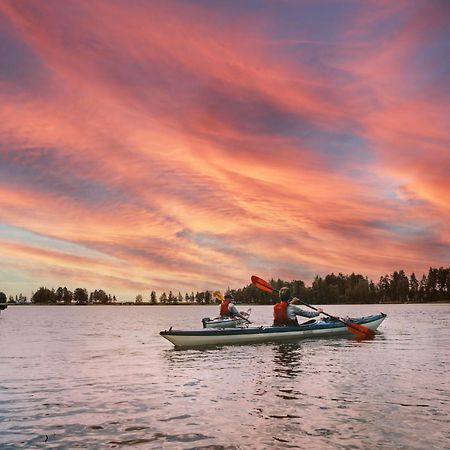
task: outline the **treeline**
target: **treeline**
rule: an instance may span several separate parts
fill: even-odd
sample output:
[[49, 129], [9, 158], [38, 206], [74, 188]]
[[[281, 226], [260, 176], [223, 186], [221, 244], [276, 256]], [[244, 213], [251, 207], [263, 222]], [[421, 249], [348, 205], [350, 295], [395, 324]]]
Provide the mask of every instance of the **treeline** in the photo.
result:
[[[408, 277], [403, 270], [396, 271], [389, 275], [381, 276], [377, 285], [366, 276], [358, 274], [344, 275], [340, 272], [337, 276], [333, 273], [324, 277], [316, 276], [311, 286], [306, 287], [304, 281], [298, 280], [288, 282], [281, 280], [270, 280], [271, 285], [277, 289], [289, 285], [292, 295], [298, 297], [307, 303], [323, 304], [374, 303], [414, 303], [427, 302], [450, 301], [450, 267], [446, 268], [429, 268], [428, 275], [423, 275], [419, 281], [414, 272]], [[251, 284], [244, 288], [233, 291], [236, 300], [243, 303], [270, 303], [275, 296], [258, 289]]]
[[[279, 279], [270, 281], [271, 285], [278, 290], [284, 286], [289, 286], [292, 296], [297, 296], [307, 303], [320, 304], [379, 303], [410, 303], [450, 301], [450, 267], [429, 268], [428, 275], [423, 275], [419, 280], [414, 272], [408, 277], [403, 270], [396, 271], [389, 275], [381, 276], [379, 282], [375, 283], [366, 276], [353, 273], [349, 275], [331, 273], [323, 278], [317, 275], [311, 285], [307, 287], [302, 280], [286, 281]], [[209, 291], [175, 296], [170, 290], [169, 294], [162, 293], [158, 299], [153, 290], [150, 297], [150, 303], [172, 304], [189, 303], [196, 303], [207, 304], [216, 302]], [[235, 300], [239, 303], [270, 304], [276, 299], [275, 295], [260, 290], [250, 283], [241, 289], [231, 290]]]
[[[164, 292], [158, 297], [155, 291], [152, 291], [150, 295], [150, 304], [180, 304], [184, 303], [193, 304], [209, 304], [216, 303], [211, 291], [196, 292], [187, 293], [186, 292], [183, 296], [180, 291], [176, 296], [171, 290], [168, 294]], [[136, 302], [139, 303], [138, 298], [136, 298]]]
[[[302, 280], [286, 281], [279, 279], [269, 281], [274, 288], [279, 289], [283, 286], [289, 286], [293, 296], [297, 296], [307, 303], [320, 304], [371, 303], [410, 303], [450, 301], [450, 267], [430, 268], [427, 276], [423, 274], [419, 281], [414, 272], [408, 277], [403, 270], [396, 271], [389, 275], [381, 276], [377, 284], [365, 276], [358, 274], [345, 275], [340, 272], [337, 276], [333, 273], [323, 277], [317, 276], [308, 288]], [[64, 287], [59, 287], [55, 290], [42, 287], [31, 296], [31, 303], [40, 304], [117, 304], [117, 298], [100, 289], [89, 293], [85, 288], [76, 288], [73, 292]], [[149, 297], [145, 298], [140, 294], [135, 297], [135, 304], [210, 304], [217, 303], [210, 291], [173, 294], [173, 291], [160, 293], [159, 297], [155, 291], [151, 291]], [[231, 291], [237, 303], [269, 304], [274, 302], [276, 295], [259, 290], [254, 285], [250, 284], [242, 288]], [[15, 298], [10, 295], [8, 303], [26, 303], [28, 299], [21, 294]], [[6, 295], [0, 291], [0, 303], [6, 303]]]
[[8, 298], [4, 292], [0, 292], [0, 304], [9, 303], [19, 303], [19, 304], [28, 302], [27, 301], [27, 297], [22, 294], [16, 295], [15, 297], [11, 295]]
[[73, 292], [64, 287], [59, 287], [56, 289], [49, 289], [45, 287], [40, 287], [31, 297], [31, 303], [40, 304], [109, 304], [117, 302], [116, 297], [109, 294], [102, 290], [95, 290], [89, 293], [85, 288], [76, 288]]

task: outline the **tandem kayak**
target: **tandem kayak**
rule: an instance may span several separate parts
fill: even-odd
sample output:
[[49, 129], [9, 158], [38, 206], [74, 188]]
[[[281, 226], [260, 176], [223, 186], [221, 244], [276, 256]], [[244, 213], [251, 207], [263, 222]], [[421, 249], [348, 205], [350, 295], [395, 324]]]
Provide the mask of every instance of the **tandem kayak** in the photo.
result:
[[245, 312], [240, 313], [246, 318], [244, 319], [237, 317], [229, 317], [221, 318], [219, 317], [211, 319], [209, 318], [203, 318], [202, 320], [203, 328], [234, 328], [246, 325], [250, 323], [248, 319], [249, 315], [250, 315], [251, 309], [249, 309]]
[[[321, 337], [335, 335], [351, 335], [345, 324], [339, 321], [330, 319], [320, 320], [314, 319], [295, 327], [283, 327], [267, 326], [230, 329], [177, 330], [171, 329], [159, 332], [161, 336], [169, 341], [176, 347], [192, 347], [237, 344], [257, 343], [277, 341], [295, 340], [313, 337]], [[348, 323], [354, 323], [363, 325], [368, 328], [375, 331], [387, 316], [383, 312], [379, 314], [349, 319]]]

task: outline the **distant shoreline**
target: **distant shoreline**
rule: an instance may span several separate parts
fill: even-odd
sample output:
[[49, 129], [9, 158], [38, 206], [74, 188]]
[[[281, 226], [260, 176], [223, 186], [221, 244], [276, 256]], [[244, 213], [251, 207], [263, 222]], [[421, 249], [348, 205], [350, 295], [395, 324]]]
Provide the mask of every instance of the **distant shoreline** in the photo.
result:
[[[159, 303], [155, 304], [149, 303], [143, 303], [125, 302], [123, 303], [91, 304], [59, 304], [37, 303], [14, 303], [0, 304], [8, 307], [15, 306], [53, 306], [62, 307], [66, 306], [87, 307], [116, 306], [134, 306], [138, 307], [149, 306], [153, 306], [157, 307], [164, 306], [219, 306], [219, 303], [202, 304], [200, 303], [181, 303], [163, 304]], [[450, 305], [449, 301], [438, 300], [434, 302], [396, 302], [374, 303], [321, 303], [321, 305], [333, 306], [354, 305], [404, 305], [423, 305], [446, 304]], [[273, 306], [274, 303], [238, 303], [237, 306]]]

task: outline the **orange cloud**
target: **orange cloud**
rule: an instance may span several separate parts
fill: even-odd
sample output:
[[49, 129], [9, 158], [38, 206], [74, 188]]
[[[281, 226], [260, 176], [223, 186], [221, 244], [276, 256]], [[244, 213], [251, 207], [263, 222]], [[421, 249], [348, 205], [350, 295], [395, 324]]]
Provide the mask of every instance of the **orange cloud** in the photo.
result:
[[[170, 2], [117, 4], [101, 2], [4, 2], [0, 6], [5, 26], [4, 37], [16, 53], [4, 53], [11, 71], [0, 71], [0, 221], [10, 229], [25, 230], [21, 238], [0, 237], [13, 267], [31, 285], [45, 279], [56, 286], [64, 276], [73, 283], [109, 284], [133, 299], [137, 289], [211, 289], [246, 284], [252, 272], [266, 270], [267, 276], [311, 279], [316, 273], [357, 271], [374, 277], [401, 268], [415, 272], [446, 263], [450, 254], [447, 166], [449, 100], [440, 56], [448, 22], [448, 12], [433, 3], [400, 16], [398, 4], [369, 2], [352, 11], [343, 6], [332, 25], [308, 9], [309, 16], [323, 36], [319, 36], [303, 22], [308, 5], [279, 5], [271, 15], [263, 6], [257, 13], [235, 5], [177, 4], [178, 15]], [[32, 236], [46, 237], [48, 248], [33, 246]], [[61, 251], [61, 242], [80, 246], [77, 250]], [[416, 67], [418, 62], [433, 62], [432, 70]], [[24, 68], [36, 68], [32, 77]]]

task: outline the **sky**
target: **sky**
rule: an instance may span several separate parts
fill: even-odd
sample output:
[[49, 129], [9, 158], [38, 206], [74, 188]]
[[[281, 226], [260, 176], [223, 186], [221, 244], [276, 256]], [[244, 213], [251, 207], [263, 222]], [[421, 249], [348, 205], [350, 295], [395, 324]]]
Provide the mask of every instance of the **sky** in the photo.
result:
[[138, 293], [147, 298], [151, 290], [185, 292], [243, 287], [250, 283], [250, 276], [311, 282], [317, 274], [360, 272], [377, 282], [380, 276], [401, 269], [421, 275], [431, 267], [450, 266], [450, 3], [446, 1], [257, 0], [243, 1], [46, 0], [1, 0], [0, 5], [0, 292], [29, 295], [40, 287], [102, 289], [122, 300], [133, 300]]

